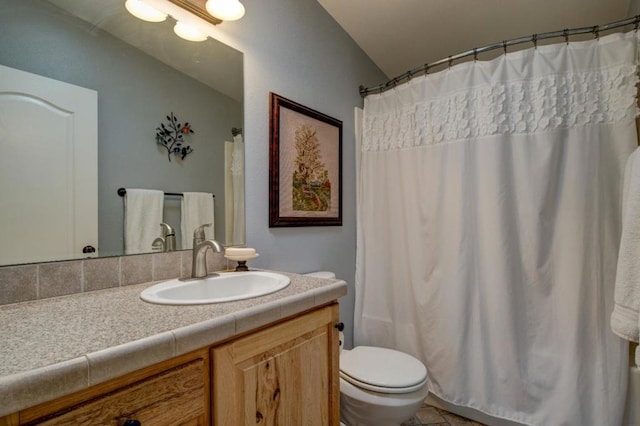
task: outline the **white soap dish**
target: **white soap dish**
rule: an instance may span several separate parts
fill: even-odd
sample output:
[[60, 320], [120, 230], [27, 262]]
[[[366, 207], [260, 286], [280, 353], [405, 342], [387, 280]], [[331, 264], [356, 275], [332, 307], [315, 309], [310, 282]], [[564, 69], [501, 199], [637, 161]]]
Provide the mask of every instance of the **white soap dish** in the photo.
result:
[[237, 261], [247, 261], [255, 258], [259, 256], [259, 255], [260, 254], [256, 253], [252, 255], [229, 255], [225, 254], [224, 257], [230, 260]]
[[237, 268], [236, 266], [235, 271], [239, 272], [242, 271], [247, 271], [249, 270], [247, 266], [246, 267], [246, 262], [249, 260], [257, 258], [260, 255], [257, 253], [255, 253], [251, 255], [229, 255], [225, 254], [224, 257], [228, 259], [233, 261], [237, 261], [238, 263]]

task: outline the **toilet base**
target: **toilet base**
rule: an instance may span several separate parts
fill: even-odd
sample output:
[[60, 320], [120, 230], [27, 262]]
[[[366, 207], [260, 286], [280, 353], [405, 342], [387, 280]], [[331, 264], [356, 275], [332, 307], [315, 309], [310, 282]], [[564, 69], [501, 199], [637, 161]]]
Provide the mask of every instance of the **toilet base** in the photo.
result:
[[406, 417], [402, 417], [402, 420], [397, 421], [397, 417], [393, 416], [389, 416], [392, 418], [381, 418], [369, 419], [363, 420], [358, 416], [354, 418], [349, 414], [343, 415], [341, 412], [341, 417], [340, 426], [400, 426], [404, 422], [410, 419], [416, 413], [419, 407], [413, 411]]
[[[403, 423], [381, 423], [375, 422], [377, 423], [366, 422], [346, 423], [342, 421], [341, 420], [340, 425], [341, 426], [398, 426], [402, 424]], [[408, 418], [404, 421], [409, 420]]]
[[357, 388], [345, 380], [340, 378], [341, 400], [341, 421], [347, 426], [397, 426], [409, 419], [420, 409], [428, 393], [426, 384], [422, 389], [405, 394], [382, 394]]

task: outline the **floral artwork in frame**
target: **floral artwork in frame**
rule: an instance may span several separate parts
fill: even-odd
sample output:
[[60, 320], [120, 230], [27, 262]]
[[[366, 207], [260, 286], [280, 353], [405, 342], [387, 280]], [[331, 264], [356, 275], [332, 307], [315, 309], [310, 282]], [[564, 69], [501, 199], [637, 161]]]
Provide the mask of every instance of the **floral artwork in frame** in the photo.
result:
[[269, 206], [269, 227], [314, 226], [342, 226], [342, 122], [271, 92], [270, 97], [270, 160], [269, 175], [270, 183]]

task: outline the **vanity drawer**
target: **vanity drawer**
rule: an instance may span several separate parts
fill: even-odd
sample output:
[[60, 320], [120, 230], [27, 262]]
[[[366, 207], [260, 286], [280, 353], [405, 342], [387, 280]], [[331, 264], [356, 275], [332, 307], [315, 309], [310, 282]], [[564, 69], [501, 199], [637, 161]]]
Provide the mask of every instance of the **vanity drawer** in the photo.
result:
[[190, 425], [197, 426], [205, 424], [205, 409], [207, 394], [205, 387], [206, 367], [203, 359], [197, 359], [191, 362], [175, 367], [148, 378], [113, 391], [28, 423], [42, 425], [106, 425], [121, 426], [125, 424], [147, 426], [172, 425]]

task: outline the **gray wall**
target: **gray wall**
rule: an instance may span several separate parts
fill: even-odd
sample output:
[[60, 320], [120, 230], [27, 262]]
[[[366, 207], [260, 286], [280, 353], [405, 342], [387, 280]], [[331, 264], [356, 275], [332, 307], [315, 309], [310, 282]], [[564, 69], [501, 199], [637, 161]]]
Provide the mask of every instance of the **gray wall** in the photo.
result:
[[[244, 52], [245, 87], [246, 199], [247, 243], [261, 254], [252, 264], [256, 266], [299, 273], [317, 270], [330, 270], [349, 283], [349, 295], [341, 300], [341, 317], [346, 326], [346, 345], [351, 346], [352, 335], [356, 241], [356, 231], [354, 107], [363, 105], [358, 90], [359, 85], [371, 86], [386, 80], [385, 76], [315, 0], [243, 0], [246, 10], [246, 16], [235, 22], [226, 22], [216, 27], [220, 40]], [[343, 121], [343, 227], [268, 228], [268, 200], [269, 92], [273, 92]]]
[[[216, 195], [216, 236], [224, 238], [224, 140], [231, 140], [231, 127], [242, 127], [242, 107], [240, 103], [194, 80], [106, 33], [90, 26], [80, 20], [58, 13], [56, 8], [40, 8], [41, 2], [20, 0], [0, 0], [0, 29], [0, 64], [92, 89], [98, 92], [99, 122], [98, 126], [99, 248], [100, 256], [123, 254], [123, 200], [116, 192], [118, 187], [159, 189], [168, 192], [210, 192]], [[186, 119], [193, 125], [194, 133], [187, 141], [195, 150], [183, 161], [168, 161], [166, 152], [157, 146], [154, 139], [155, 129], [172, 110], [183, 123]], [[164, 219], [180, 232], [180, 199], [166, 197]]]
[[627, 13], [627, 16], [635, 16], [640, 14], [640, 0], [629, 0], [629, 5]]

